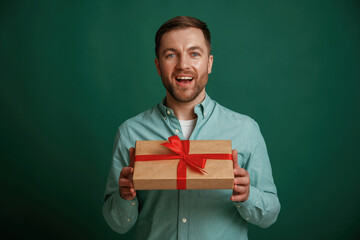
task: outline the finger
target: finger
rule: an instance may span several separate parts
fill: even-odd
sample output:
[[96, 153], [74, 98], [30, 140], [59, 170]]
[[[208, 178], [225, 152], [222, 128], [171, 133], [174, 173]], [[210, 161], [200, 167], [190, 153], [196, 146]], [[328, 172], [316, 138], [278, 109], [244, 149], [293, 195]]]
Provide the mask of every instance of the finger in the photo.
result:
[[136, 192], [128, 194], [121, 194], [121, 197], [127, 200], [129, 200], [129, 201], [134, 199], [136, 195]]
[[234, 167], [234, 176], [238, 176], [240, 171], [242, 171], [239, 169], [241, 169], [239, 165], [238, 165]]
[[234, 186], [234, 191], [241, 194], [246, 193], [247, 193], [248, 189], [249, 188], [245, 186], [235, 185]]
[[250, 179], [247, 177], [235, 177], [234, 180], [234, 184], [237, 185], [249, 185], [250, 183]]
[[238, 164], [238, 153], [236, 149], [233, 149], [232, 151], [233, 165], [233, 166], [235, 170], [236, 166], [240, 166]]
[[134, 188], [133, 187], [133, 181], [128, 179], [122, 178], [120, 178], [119, 182], [119, 186], [122, 187]]
[[238, 202], [243, 202], [247, 200], [248, 198], [249, 197], [245, 194], [238, 194], [240, 195], [235, 195], [231, 196], [231, 201]]
[[135, 192], [134, 188], [122, 187], [120, 190], [122, 195], [126, 195], [133, 194]]
[[130, 158], [129, 167], [134, 167], [135, 157], [135, 148], [131, 147], [129, 150], [129, 154]]
[[248, 176], [248, 172], [244, 169], [239, 167], [238, 168], [234, 168], [234, 175], [237, 176], [243, 177]]
[[132, 174], [133, 174], [133, 168], [131, 167], [125, 167], [121, 170], [120, 177], [121, 178], [123, 178], [130, 179]]

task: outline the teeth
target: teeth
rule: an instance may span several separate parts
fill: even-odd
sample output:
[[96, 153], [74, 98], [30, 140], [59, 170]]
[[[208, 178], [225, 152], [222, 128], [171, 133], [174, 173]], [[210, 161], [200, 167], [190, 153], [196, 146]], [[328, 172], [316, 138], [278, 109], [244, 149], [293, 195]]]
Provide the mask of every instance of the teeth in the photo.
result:
[[191, 80], [194, 78], [192, 77], [178, 77], [175, 79], [184, 80]]

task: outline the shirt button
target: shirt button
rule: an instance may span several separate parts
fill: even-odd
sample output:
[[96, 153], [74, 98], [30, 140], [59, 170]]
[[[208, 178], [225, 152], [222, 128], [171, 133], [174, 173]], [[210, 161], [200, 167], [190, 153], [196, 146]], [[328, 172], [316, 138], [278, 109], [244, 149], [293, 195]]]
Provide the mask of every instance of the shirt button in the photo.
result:
[[239, 208], [242, 206], [240, 205], [236, 206]]
[[182, 221], [184, 223], [186, 223], [187, 219], [185, 218], [183, 218]]
[[206, 114], [208, 113], [204, 112], [204, 116], [208, 115]]
[[248, 219], [250, 218], [245, 218], [246, 221], [250, 220]]
[[127, 219], [128, 222], [130, 222], [130, 219]]
[[172, 113], [168, 110], [167, 109], [167, 114], [170, 115]]
[[135, 204], [135, 202], [132, 202], [131, 205], [134, 206]]
[[177, 129], [174, 130], [175, 133], [179, 133], [179, 130]]

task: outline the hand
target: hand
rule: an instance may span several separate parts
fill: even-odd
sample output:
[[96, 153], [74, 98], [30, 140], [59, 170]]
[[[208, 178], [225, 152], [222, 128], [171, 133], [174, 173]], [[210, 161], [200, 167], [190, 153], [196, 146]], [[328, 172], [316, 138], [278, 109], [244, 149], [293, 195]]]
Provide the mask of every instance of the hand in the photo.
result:
[[119, 182], [119, 186], [120, 196], [124, 199], [129, 200], [129, 201], [134, 199], [136, 195], [136, 192], [134, 188], [133, 179], [134, 166], [135, 156], [135, 150], [134, 148], [130, 148], [129, 150], [130, 162], [128, 166], [123, 168], [120, 173]]
[[250, 192], [250, 181], [249, 174], [245, 169], [241, 168], [240, 167], [238, 163], [238, 154], [237, 150], [232, 150], [233, 163], [234, 173], [235, 178], [234, 179], [234, 183], [233, 194], [231, 198], [232, 201], [239, 202], [243, 202], [247, 200], [249, 196]]

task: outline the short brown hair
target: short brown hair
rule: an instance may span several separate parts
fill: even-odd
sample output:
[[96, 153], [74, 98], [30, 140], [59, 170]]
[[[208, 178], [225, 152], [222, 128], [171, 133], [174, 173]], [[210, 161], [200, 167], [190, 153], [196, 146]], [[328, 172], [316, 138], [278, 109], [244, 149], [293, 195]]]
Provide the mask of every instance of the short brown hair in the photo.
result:
[[163, 35], [167, 32], [177, 29], [189, 28], [191, 27], [200, 29], [203, 32], [210, 55], [211, 49], [211, 39], [210, 32], [207, 26], [207, 24], [196, 18], [187, 16], [179, 16], [171, 19], [165, 22], [158, 30], [155, 37], [155, 53], [157, 58], [159, 59], [159, 51], [161, 39]]

